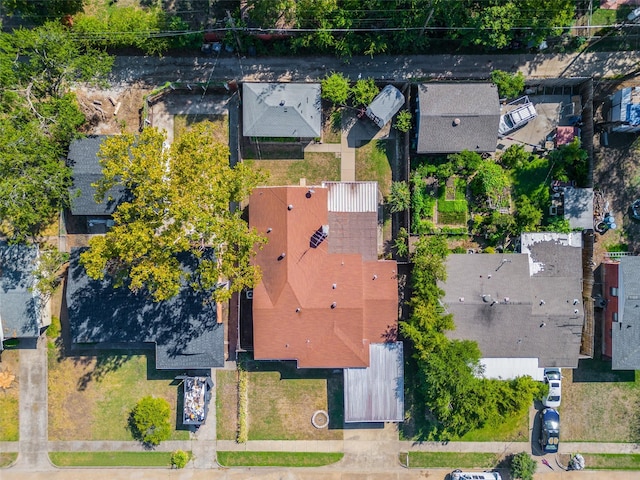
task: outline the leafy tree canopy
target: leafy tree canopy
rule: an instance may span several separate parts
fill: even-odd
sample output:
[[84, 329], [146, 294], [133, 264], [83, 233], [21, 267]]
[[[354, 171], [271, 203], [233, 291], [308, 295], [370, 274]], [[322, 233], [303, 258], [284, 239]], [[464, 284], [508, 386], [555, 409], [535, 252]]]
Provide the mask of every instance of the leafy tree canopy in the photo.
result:
[[340, 73], [336, 73], [334, 72], [323, 79], [321, 83], [321, 97], [337, 105], [345, 105], [351, 93], [350, 89], [349, 80]]
[[369, 78], [367, 79], [359, 79], [351, 89], [351, 93], [353, 100], [354, 106], [368, 106], [379, 93], [379, 89], [376, 85], [374, 79]]
[[391, 206], [391, 212], [394, 213], [400, 212], [405, 210], [409, 207], [411, 199], [411, 195], [408, 182], [392, 182], [390, 194], [388, 200]]
[[[165, 134], [153, 128], [147, 128], [137, 136], [126, 134], [113, 137], [104, 142], [99, 154], [103, 168], [104, 177], [97, 185], [98, 196], [102, 197], [107, 190], [118, 183], [130, 192], [130, 200], [119, 205], [113, 215], [116, 224], [106, 235], [92, 238], [89, 243], [90, 249], [82, 254], [81, 259], [90, 277], [101, 280], [107, 273], [114, 277], [118, 286], [127, 285], [132, 291], [147, 288], [157, 302], [177, 295], [182, 279], [188, 279], [194, 288], [213, 290], [213, 298], [219, 302], [230, 298], [231, 294], [253, 286], [259, 279], [259, 270], [249, 263], [256, 250], [265, 240], [256, 231], [249, 229], [239, 210], [231, 211], [230, 204], [242, 201], [263, 178], [243, 164], [230, 167], [228, 147], [211, 140], [212, 123], [202, 122], [178, 138], [169, 148], [165, 148]], [[176, 256], [181, 253], [190, 253], [199, 260], [194, 278], [182, 270]], [[208, 258], [204, 253], [210, 246], [216, 250], [215, 258]], [[230, 288], [216, 288], [220, 281], [230, 281]]]
[[147, 396], [142, 398], [136, 405], [132, 411], [130, 419], [134, 437], [146, 444], [155, 446], [169, 438], [171, 434], [171, 426], [170, 422], [171, 414], [171, 409], [168, 401], [163, 398]]
[[394, 126], [397, 130], [404, 133], [408, 132], [411, 128], [412, 115], [409, 110], [401, 110], [398, 114], [396, 118], [396, 122]]
[[537, 467], [537, 463], [527, 452], [521, 452], [511, 457], [510, 470], [511, 477], [515, 479], [526, 480], [532, 480]]
[[44, 1], [22, 0], [2, 0], [2, 5], [10, 15], [19, 13], [37, 23], [44, 23], [49, 20], [63, 17], [65, 15], [72, 15], [82, 10], [84, 2], [84, 0], [48, 0]]
[[493, 70], [491, 73], [491, 80], [497, 87], [500, 98], [513, 99], [517, 97], [523, 92], [525, 85], [525, 78], [522, 72], [511, 73], [500, 70]]

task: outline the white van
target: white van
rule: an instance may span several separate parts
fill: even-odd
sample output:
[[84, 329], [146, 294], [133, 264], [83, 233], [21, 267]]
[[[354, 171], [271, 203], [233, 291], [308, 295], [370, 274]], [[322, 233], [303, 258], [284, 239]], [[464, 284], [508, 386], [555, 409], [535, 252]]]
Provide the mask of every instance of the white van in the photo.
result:
[[524, 101], [524, 103], [520, 104], [515, 108], [509, 111], [500, 117], [498, 134], [502, 136], [527, 124], [531, 120], [537, 117], [537, 113], [533, 104], [528, 97], [524, 96], [512, 103], [510, 105]]
[[502, 480], [501, 475], [497, 472], [464, 472], [458, 469], [452, 472], [450, 476], [450, 480]]

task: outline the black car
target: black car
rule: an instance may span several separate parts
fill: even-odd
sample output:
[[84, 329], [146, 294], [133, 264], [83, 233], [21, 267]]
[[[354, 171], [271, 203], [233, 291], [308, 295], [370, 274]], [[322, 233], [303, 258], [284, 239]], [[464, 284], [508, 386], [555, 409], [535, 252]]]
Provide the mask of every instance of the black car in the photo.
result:
[[542, 450], [546, 453], [557, 453], [559, 445], [560, 421], [559, 413], [554, 408], [544, 408], [539, 414], [541, 425], [541, 431], [539, 441]]

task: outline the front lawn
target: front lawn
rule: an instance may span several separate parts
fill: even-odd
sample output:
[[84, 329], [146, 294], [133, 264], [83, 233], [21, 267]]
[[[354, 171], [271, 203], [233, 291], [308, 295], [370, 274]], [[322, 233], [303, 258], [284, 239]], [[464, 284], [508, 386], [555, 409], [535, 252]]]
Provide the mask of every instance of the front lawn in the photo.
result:
[[217, 460], [220, 465], [228, 467], [245, 466], [295, 467], [316, 467], [328, 465], [335, 463], [343, 458], [343, 453], [296, 452], [256, 452], [234, 451], [217, 451]]
[[610, 362], [595, 360], [580, 360], [578, 370], [563, 369], [562, 404], [559, 409], [562, 420], [562, 437], [564, 441], [627, 442], [640, 442], [640, 413], [637, 408], [640, 403], [640, 381], [638, 372], [628, 371], [612, 371]]
[[[342, 432], [343, 406], [342, 402], [343, 388], [342, 370], [339, 374], [329, 370], [297, 369], [294, 362], [248, 362], [249, 379], [248, 386], [249, 391], [248, 410], [249, 440], [331, 440], [343, 438]], [[312, 414], [318, 410], [327, 410], [330, 416], [330, 427], [325, 429], [316, 429], [311, 423]]]
[[136, 467], [170, 467], [172, 452], [103, 452], [49, 452], [50, 461], [57, 467], [115, 467], [119, 466]]
[[[94, 356], [60, 357], [59, 349], [49, 349], [49, 440], [134, 440], [128, 428], [128, 418], [131, 410], [142, 397], [149, 395], [163, 397], [170, 403], [172, 410], [172, 423], [176, 426], [177, 418], [176, 410], [178, 390], [173, 384], [175, 376], [184, 372], [160, 371], [155, 369], [155, 354], [151, 351], [100, 351]], [[171, 440], [185, 440], [190, 437], [187, 430], [173, 430]]]
[[19, 435], [19, 350], [7, 348], [1, 353], [0, 372], [6, 372], [7, 379], [14, 377], [10, 384], [8, 384], [8, 388], [0, 388], [0, 441], [19, 441]]
[[393, 150], [395, 143], [390, 140], [373, 140], [356, 149], [356, 164], [355, 173], [356, 181], [378, 181], [378, 187], [385, 198], [389, 195], [392, 181], [392, 175], [391, 164], [394, 154]]
[[585, 460], [585, 469], [604, 470], [640, 470], [640, 454], [582, 454]]
[[218, 370], [216, 373], [216, 431], [218, 440], [235, 440], [237, 432], [238, 401], [237, 374], [237, 370]]

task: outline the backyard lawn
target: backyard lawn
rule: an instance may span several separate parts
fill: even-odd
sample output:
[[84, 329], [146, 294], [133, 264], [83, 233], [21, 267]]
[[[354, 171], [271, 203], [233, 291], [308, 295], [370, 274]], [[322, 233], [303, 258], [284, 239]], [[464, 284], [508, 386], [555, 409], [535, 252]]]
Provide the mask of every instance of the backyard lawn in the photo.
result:
[[269, 174], [266, 184], [272, 186], [295, 185], [299, 185], [301, 178], [305, 178], [307, 185], [317, 185], [324, 181], [340, 181], [340, 160], [334, 153], [328, 152], [305, 152], [303, 160], [244, 160], [246, 164], [265, 172]]
[[[294, 362], [255, 362], [251, 361], [247, 363], [248, 377], [248, 410], [247, 419], [249, 440], [325, 440], [342, 439], [343, 405], [342, 401], [343, 389], [343, 381], [342, 374], [333, 373], [329, 370], [319, 370], [297, 369]], [[237, 428], [237, 400], [235, 372], [218, 371], [217, 386], [217, 430], [219, 439], [235, 439]], [[311, 417], [316, 410], [327, 410], [331, 418], [329, 428], [317, 430], [311, 423]]]
[[203, 121], [209, 121], [213, 123], [215, 127], [213, 133], [213, 140], [223, 144], [228, 145], [229, 139], [229, 119], [228, 115], [208, 115], [200, 114], [198, 115], [176, 115], [173, 117], [174, 123], [174, 138], [178, 138], [183, 133], [188, 130], [190, 126]]
[[18, 441], [19, 437], [19, 367], [18, 363], [19, 357], [19, 350], [7, 348], [1, 354], [0, 359], [0, 373], [4, 372], [3, 375], [3, 381], [0, 385], [0, 441]]
[[[59, 357], [59, 350], [52, 348], [49, 352], [49, 440], [132, 440], [133, 438], [128, 428], [128, 415], [139, 399], [148, 395], [164, 397], [170, 404], [172, 409], [172, 424], [176, 424], [176, 409], [178, 389], [174, 383], [174, 377], [183, 372], [161, 371], [154, 370], [155, 358], [153, 351], [98, 351], [95, 356]], [[174, 430], [170, 439], [185, 440], [190, 437], [187, 430]]]
[[373, 140], [356, 149], [356, 166], [355, 171], [356, 181], [378, 181], [378, 187], [383, 195], [387, 197], [390, 193], [392, 178], [391, 162], [394, 154], [392, 150], [395, 144], [392, 140]]

